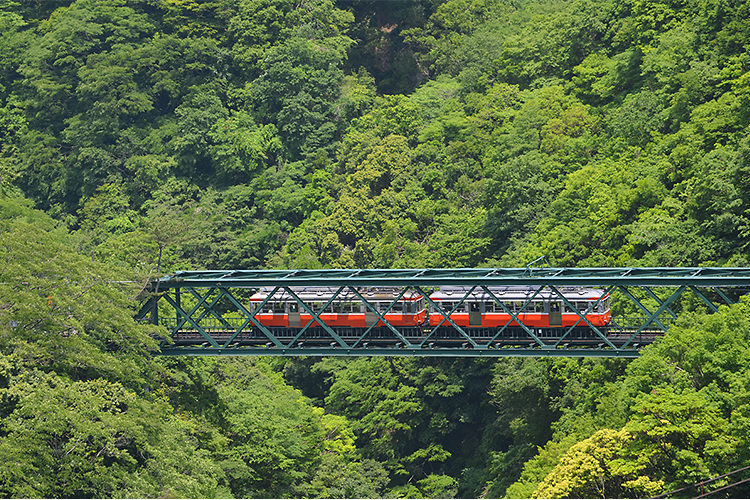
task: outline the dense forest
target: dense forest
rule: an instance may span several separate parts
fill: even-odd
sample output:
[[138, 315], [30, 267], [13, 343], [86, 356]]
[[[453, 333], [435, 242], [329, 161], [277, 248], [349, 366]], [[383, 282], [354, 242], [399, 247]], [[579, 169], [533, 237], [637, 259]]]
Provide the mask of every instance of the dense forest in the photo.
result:
[[[713, 316], [686, 307], [669, 333], [634, 361], [575, 359], [203, 359], [154, 357], [161, 328], [133, 321], [145, 280], [177, 269], [358, 268], [522, 266], [544, 254], [556, 266], [750, 266], [750, 1], [721, 0], [0, 0], [0, 458], [0, 495], [7, 497], [649, 497], [750, 465], [750, 301], [722, 308]], [[739, 498], [750, 492], [739, 487], [724, 493]]]

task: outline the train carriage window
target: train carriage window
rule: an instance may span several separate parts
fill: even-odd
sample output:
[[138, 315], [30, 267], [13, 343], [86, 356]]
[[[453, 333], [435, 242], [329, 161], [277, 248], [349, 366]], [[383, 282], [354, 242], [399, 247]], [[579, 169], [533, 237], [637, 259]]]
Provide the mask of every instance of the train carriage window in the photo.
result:
[[404, 302], [404, 312], [411, 314], [414, 312], [414, 304], [410, 301], [406, 302]]
[[486, 313], [490, 313], [495, 312], [495, 303], [493, 302], [485, 302], [484, 305], [484, 312]]
[[514, 307], [513, 308], [515, 312], [522, 312], [523, 306], [524, 303], [520, 301], [517, 301], [513, 303]]
[[470, 312], [480, 312], [481, 307], [481, 303], [477, 302], [469, 302], [469, 308]]
[[272, 305], [272, 313], [275, 314], [281, 314], [285, 313], [285, 307], [286, 303], [284, 302], [273, 302]]
[[582, 312], [586, 312], [588, 308], [588, 303], [586, 302], [576, 302], [576, 306], [579, 311]]
[[546, 312], [545, 302], [541, 301], [535, 301], [533, 302], [534, 306], [534, 311], [538, 313], [542, 313]]
[[289, 303], [289, 312], [292, 313], [298, 313], [299, 311], [299, 307], [300, 307], [298, 303], [294, 302], [295, 303]]
[[563, 312], [567, 313], [571, 313], [574, 312], [567, 304], [563, 303]]
[[395, 313], [399, 313], [404, 311], [404, 303], [400, 301], [399, 301], [395, 303], [391, 309], [391, 312]]

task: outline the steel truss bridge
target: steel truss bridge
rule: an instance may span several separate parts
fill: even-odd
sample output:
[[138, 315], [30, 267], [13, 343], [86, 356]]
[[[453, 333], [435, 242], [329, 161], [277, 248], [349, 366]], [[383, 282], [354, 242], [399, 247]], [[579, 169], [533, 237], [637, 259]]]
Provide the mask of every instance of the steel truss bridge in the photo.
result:
[[[475, 357], [560, 356], [637, 357], [640, 347], [653, 342], [666, 332], [681, 311], [699, 309], [716, 312], [721, 304], [732, 304], [750, 290], [750, 268], [525, 268], [352, 270], [237, 270], [181, 271], [150, 283], [149, 292], [136, 319], [165, 326], [169, 334], [162, 341], [160, 355], [196, 355], [431, 356]], [[541, 293], [578, 314], [578, 321], [570, 327], [542, 328], [525, 325], [519, 313], [508, 307], [492, 290], [518, 286], [531, 287], [522, 309]], [[511, 318], [502, 328], [460, 327], [449, 316], [476, 290], [486, 292]], [[354, 294], [384, 325], [361, 328], [330, 327], [318, 315], [342, 293]], [[410, 290], [422, 294], [441, 320], [440, 325], [404, 328], [391, 325], [384, 316]], [[262, 324], [255, 316], [277, 291], [286, 291], [312, 319], [298, 328], [269, 327]], [[601, 297], [590, 305], [588, 311], [580, 311], [560, 291], [567, 287], [593, 287], [601, 290]], [[431, 291], [446, 285], [463, 286], [466, 290], [451, 312], [429, 299]], [[319, 310], [301, 300], [292, 287], [322, 287], [332, 287], [334, 294]], [[396, 287], [398, 296], [383, 312], [367, 300], [365, 291], [381, 287]], [[585, 315], [609, 294], [612, 306], [612, 321], [606, 326], [594, 326]], [[262, 287], [272, 290], [256, 309], [251, 308], [247, 298]]]

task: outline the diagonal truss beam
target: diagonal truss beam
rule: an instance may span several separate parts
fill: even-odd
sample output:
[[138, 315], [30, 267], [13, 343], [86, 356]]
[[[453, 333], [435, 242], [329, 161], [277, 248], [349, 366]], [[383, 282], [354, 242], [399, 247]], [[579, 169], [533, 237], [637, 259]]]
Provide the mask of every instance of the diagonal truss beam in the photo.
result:
[[[408, 290], [408, 288], [404, 288], [399, 294], [396, 299], [393, 300], [385, 310], [383, 313], [383, 317], [390, 312], [392, 308], [405, 294]], [[355, 342], [352, 347], [357, 347], [362, 340], [366, 337], [368, 333], [374, 329], [378, 323], [377, 321], [369, 326]]]
[[711, 301], [693, 285], [688, 286], [692, 292], [696, 295], [714, 312], [718, 312], [718, 309], [715, 304]]
[[[320, 325], [324, 324], [323, 320], [321, 319], [319, 315], [326, 311], [326, 310], [340, 294], [343, 291], [344, 287], [339, 287], [335, 293], [330, 297], [317, 314], [313, 314], [311, 319], [307, 323], [288, 344], [287, 347], [292, 347], [296, 341], [298, 341], [302, 336], [309, 328], [312, 325], [317, 321]], [[310, 310], [314, 312], [311, 307]]]
[[578, 325], [582, 319], [592, 330], [599, 337], [608, 345], [612, 348], [616, 349], [615, 345], [594, 325], [589, 321], [585, 314], [592, 312], [611, 291], [614, 287], [614, 285], [607, 288], [603, 294], [592, 304], [587, 309], [584, 315], [554, 286], [550, 284], [550, 289], [573, 311], [575, 311], [579, 318], [564, 334], [557, 342], [554, 346], [558, 346], [577, 325]]
[[202, 297], [200, 301], [191, 309], [190, 313], [186, 313], [177, 303], [172, 297], [167, 294], [163, 296], [166, 301], [168, 301], [183, 318], [175, 329], [173, 333], [178, 332], [185, 322], [191, 323], [199, 333], [203, 337], [214, 347], [219, 347], [218, 343], [191, 317], [200, 307], [204, 305], [207, 297], [212, 293], [214, 289], [211, 289], [206, 295]]
[[291, 287], [284, 287], [284, 290], [299, 303], [300, 306], [314, 318], [316, 318], [321, 326], [341, 347], [348, 348], [350, 347], [332, 328], [328, 325], [303, 301], [291, 290]]
[[506, 328], [516, 321], [537, 344], [543, 347], [548, 345], [534, 334], [532, 329], [530, 329], [518, 318], [518, 314], [523, 312], [544, 287], [539, 287], [523, 304], [519, 312], [520, 313], [515, 313], [512, 311], [490, 291], [486, 285], [482, 285], [482, 289], [491, 296], [495, 303], [500, 305], [504, 311], [510, 315], [510, 320], [502, 327], [498, 331], [489, 341], [487, 344], [488, 346], [498, 338]]
[[[650, 287], [642, 287], [646, 292], [648, 294], [656, 301], [658, 306], [662, 306], [665, 302], [653, 292]], [[667, 306], [665, 310], [674, 320], [677, 316], [672, 309]]]
[[[625, 286], [619, 285], [618, 288], [621, 291], [643, 312], [649, 317], [653, 314], [647, 307], [643, 305], [641, 301], [634, 296]], [[662, 330], [666, 332], [668, 328], [656, 317], [653, 322], [657, 324]]]
[[208, 298], [216, 289], [212, 287], [204, 296], [198, 296], [198, 301], [196, 304], [191, 310], [189, 314], [185, 312], [178, 301], [171, 298], [168, 294], [164, 294], [164, 298], [173, 305], [173, 306], [181, 318], [177, 323], [173, 333], [178, 332], [182, 327], [192, 316], [197, 310], [203, 306]]
[[671, 295], [662, 304], [646, 321], [622, 346], [621, 348], [625, 348], [646, 328], [659, 316], [668, 308], [670, 304], [676, 300], [684, 291], [687, 287], [686, 285], [682, 285]]
[[727, 305], [731, 305], [735, 303], [718, 287], [713, 287], [714, 291], [724, 300]]
[[[412, 347], [412, 344], [386, 320], [385, 316], [380, 314], [376, 307], [375, 307], [362, 296], [357, 290], [350, 286], [350, 290], [362, 301], [365, 306], [369, 308], [372, 312], [376, 314], [380, 321], [381, 321], [408, 347]], [[403, 296], [403, 292], [399, 297]], [[362, 338], [361, 336], [357, 343]]]
[[[226, 320], [222, 315], [215, 311], [214, 307], [218, 302], [224, 295], [220, 288], [220, 294], [215, 298], [207, 308], [205, 312], [210, 314], [214, 316], [225, 328], [230, 329], [234, 329]], [[196, 298], [200, 300], [201, 296], [192, 288], [188, 288], [189, 292]], [[176, 297], [178, 305], [180, 303], [178, 294]], [[199, 321], [206, 315], [202, 314], [200, 319], [196, 320]]]
[[[278, 347], [283, 347], [283, 345], [279, 339], [264, 325], [257, 320], [256, 316], [262, 309], [276, 292], [278, 291], [279, 287], [275, 287], [271, 293], [251, 312], [234, 297], [229, 290], [223, 289], [226, 296], [260, 331], [275, 345]], [[239, 331], [232, 337], [235, 338]]]
[[446, 320], [475, 348], [479, 345], [457, 324], [450, 318], [450, 314], [453, 314], [463, 303], [476, 287], [474, 285], [464, 296], [458, 304], [452, 308], [451, 312], [448, 314], [439, 306], [419, 287], [415, 287], [416, 290], [423, 295], [427, 302], [435, 308], [443, 317], [443, 318], [436, 327], [432, 328], [432, 330], [420, 344], [421, 348], [427, 341], [437, 330], [443, 323]]

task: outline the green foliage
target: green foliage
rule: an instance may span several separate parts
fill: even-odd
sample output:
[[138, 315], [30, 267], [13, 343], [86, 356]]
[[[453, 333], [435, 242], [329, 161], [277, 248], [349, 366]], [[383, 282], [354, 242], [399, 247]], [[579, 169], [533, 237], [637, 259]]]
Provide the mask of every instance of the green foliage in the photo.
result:
[[219, 486], [218, 481], [224, 474], [203, 450], [197, 450], [184, 425], [167, 404], [143, 399], [119, 384], [99, 379], [88, 381], [69, 382], [53, 373], [45, 374], [34, 370], [21, 373], [2, 392], [3, 399], [13, 399], [14, 405], [12, 413], [4, 415], [0, 448], [4, 457], [0, 490], [7, 496], [83, 497], [88, 496], [136, 496], [151, 497], [164, 495], [193, 496], [225, 496], [230, 490]]
[[[414, 360], [303, 361], [274, 364], [146, 361], [160, 331], [133, 323], [132, 299], [141, 288], [109, 285], [184, 268], [454, 267], [523, 265], [544, 253], [557, 266], [747, 265], [750, 228], [748, 7], [745, 2], [496, 0], [352, 1], [314, 0], [0, 1], [0, 254], [0, 335], [3, 425], [3, 488], [5, 496], [504, 496], [647, 496], [747, 464], [748, 407], [745, 395], [742, 304], [711, 318], [693, 315], [633, 364], [571, 361], [433, 362]], [[321, 409], [287, 386], [270, 367], [282, 369]], [[18, 197], [20, 191], [58, 221], [43, 216]], [[26, 446], [34, 459], [19, 459]]]
[[[745, 371], [741, 367], [748, 357], [747, 339], [750, 329], [747, 319], [748, 301], [742, 302], [711, 315], [693, 313], [684, 317], [662, 340], [646, 349], [642, 357], [632, 362], [613, 393], [615, 405], [625, 407], [626, 419], [600, 418], [608, 414], [605, 406], [588, 407], [587, 413], [598, 420], [595, 427], [603, 430], [595, 432], [576, 425], [575, 436], [558, 436], [544, 447], [536, 458], [526, 464], [520, 481], [506, 490], [509, 496], [559, 497], [568, 498], [599, 495], [612, 496], [645, 496], [680, 488], [743, 466], [748, 459], [744, 446], [747, 436], [744, 425], [745, 401], [748, 397]], [[727, 480], [720, 480], [715, 487], [721, 487]], [[620, 430], [612, 430], [614, 423]]]

